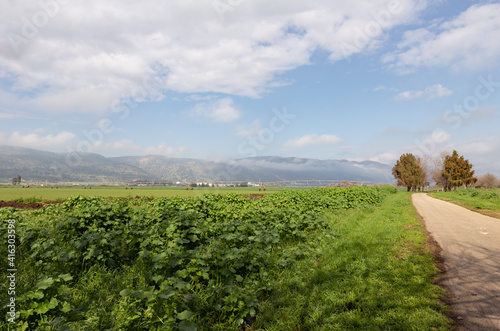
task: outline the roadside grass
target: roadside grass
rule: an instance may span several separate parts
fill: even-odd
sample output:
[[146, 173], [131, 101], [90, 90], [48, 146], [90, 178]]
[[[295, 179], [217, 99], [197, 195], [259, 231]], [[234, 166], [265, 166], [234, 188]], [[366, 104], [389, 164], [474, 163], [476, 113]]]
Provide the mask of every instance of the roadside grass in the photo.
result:
[[445, 315], [448, 309], [442, 302], [443, 290], [432, 282], [439, 272], [431, 255], [427, 249], [426, 236], [411, 202], [410, 195], [403, 192], [388, 196], [381, 207], [343, 211], [329, 216], [334, 232], [326, 233], [318, 244], [315, 258], [303, 260], [290, 270], [285, 270], [275, 278], [274, 290], [269, 299], [262, 303], [252, 330], [451, 330], [451, 322]]
[[449, 192], [436, 192], [429, 195], [445, 201], [451, 202], [471, 210], [493, 217], [500, 218], [500, 189], [458, 189], [460, 190]]
[[170, 197], [174, 196], [187, 197], [191, 197], [200, 196], [207, 193], [218, 193], [222, 194], [233, 193], [245, 195], [256, 194], [268, 194], [283, 190], [282, 188], [266, 188], [266, 191], [259, 191], [259, 188], [232, 188], [228, 187], [212, 188], [205, 188], [201, 187], [187, 190], [185, 187], [135, 187], [132, 189], [124, 187], [93, 187], [90, 189], [79, 186], [71, 187], [60, 187], [56, 189], [48, 187], [34, 187], [26, 188], [9, 186], [11, 187], [0, 187], [0, 201], [38, 202], [64, 200], [69, 197], [79, 195], [96, 196], [100, 196], [108, 198], [122, 198], [139, 196], [158, 197]]

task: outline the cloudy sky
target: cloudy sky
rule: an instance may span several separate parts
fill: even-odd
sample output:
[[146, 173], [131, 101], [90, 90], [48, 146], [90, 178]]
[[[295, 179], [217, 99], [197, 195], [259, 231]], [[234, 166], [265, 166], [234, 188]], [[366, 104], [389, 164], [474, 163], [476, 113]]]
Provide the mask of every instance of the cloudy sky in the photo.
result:
[[372, 160], [390, 164], [404, 152], [433, 155], [445, 150], [456, 149], [471, 160], [479, 174], [489, 171], [500, 177], [500, 5], [499, 1], [433, 0], [308, 0], [222, 0], [142, 1], [10, 0], [3, 2], [0, 18], [0, 145], [11, 145], [60, 152], [94, 152], [107, 156], [156, 154], [207, 159], [239, 158], [257, 155], [295, 156], [322, 159]]

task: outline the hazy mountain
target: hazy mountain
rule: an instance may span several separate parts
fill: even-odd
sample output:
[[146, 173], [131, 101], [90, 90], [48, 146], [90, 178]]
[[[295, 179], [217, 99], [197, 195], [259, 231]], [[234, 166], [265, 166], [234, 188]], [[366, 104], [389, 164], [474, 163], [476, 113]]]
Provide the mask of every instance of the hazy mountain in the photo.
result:
[[142, 169], [159, 179], [187, 181], [246, 181], [259, 182], [305, 180], [340, 180], [361, 181], [375, 183], [385, 183], [392, 182], [390, 166], [376, 162], [370, 161], [358, 162], [343, 160], [320, 160], [300, 158], [264, 157], [256, 157], [233, 160], [225, 162], [216, 162], [192, 159], [179, 159], [160, 156], [146, 156], [144, 157], [126, 157], [112, 158], [118, 162], [129, 164]]
[[88, 154], [81, 156], [74, 154], [55, 153], [31, 149], [6, 146], [0, 146], [0, 182], [10, 182], [13, 177], [19, 174], [23, 180], [30, 181], [69, 182], [104, 182], [125, 181], [137, 179], [148, 179], [149, 175], [143, 170], [127, 164], [120, 164], [113, 160], [97, 154]]
[[371, 161], [358, 162], [343, 160], [321, 160], [301, 158], [285, 158], [272, 156], [247, 158], [225, 161], [209, 161], [196, 159], [176, 158], [155, 155], [151, 156], [130, 156], [107, 158], [97, 154], [88, 154], [80, 156], [74, 154], [54, 153], [30, 149], [5, 146], [0, 146], [0, 182], [10, 182], [11, 178], [19, 174], [27, 181], [43, 181], [56, 182], [60, 181], [111, 182], [120, 182], [136, 180], [165, 180], [185, 182], [198, 181], [244, 181], [259, 182], [309, 180], [338, 180], [361, 181], [369, 183], [385, 183], [392, 182], [391, 166]]

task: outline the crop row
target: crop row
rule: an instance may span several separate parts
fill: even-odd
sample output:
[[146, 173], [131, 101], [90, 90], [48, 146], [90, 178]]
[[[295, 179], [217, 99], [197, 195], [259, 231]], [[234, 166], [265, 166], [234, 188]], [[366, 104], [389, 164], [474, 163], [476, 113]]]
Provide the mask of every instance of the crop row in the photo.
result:
[[[379, 205], [386, 194], [396, 192], [391, 188], [348, 188], [336, 189], [286, 190], [254, 201], [234, 194], [221, 195], [209, 194], [195, 198], [161, 198], [124, 201], [108, 201], [100, 197], [75, 196], [59, 206], [49, 206], [33, 211], [20, 211], [9, 208], [0, 209], [2, 234], [7, 233], [7, 219], [16, 219], [17, 235], [16, 249], [18, 270], [17, 289], [17, 320], [22, 329], [61, 330], [77, 329], [180, 330], [236, 329], [251, 322], [259, 310], [259, 300], [273, 292], [273, 275], [314, 253], [314, 240], [330, 225], [324, 215], [337, 210]], [[1, 273], [8, 269], [7, 262], [4, 258], [0, 263]], [[0, 245], [1, 256], [7, 256], [6, 245]], [[6, 314], [6, 299], [2, 303], [2, 316]]]

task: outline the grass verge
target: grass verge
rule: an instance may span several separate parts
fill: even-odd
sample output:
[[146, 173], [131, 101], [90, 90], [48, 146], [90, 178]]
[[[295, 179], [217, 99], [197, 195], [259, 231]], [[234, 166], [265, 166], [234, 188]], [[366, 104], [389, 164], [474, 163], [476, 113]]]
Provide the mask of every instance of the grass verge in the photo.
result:
[[273, 293], [262, 305], [252, 330], [450, 330], [452, 321], [445, 316], [448, 309], [442, 302], [443, 290], [432, 282], [440, 271], [435, 266], [434, 259], [427, 249], [426, 235], [412, 205], [409, 194], [399, 193], [388, 197], [381, 207], [341, 212], [330, 217], [335, 232], [325, 234], [318, 244], [316, 258], [302, 260], [291, 270], [284, 270], [276, 279]]
[[468, 209], [491, 217], [500, 218], [500, 190], [496, 189], [464, 189], [450, 192], [438, 192], [430, 194], [433, 197], [449, 202], [453, 203]]

